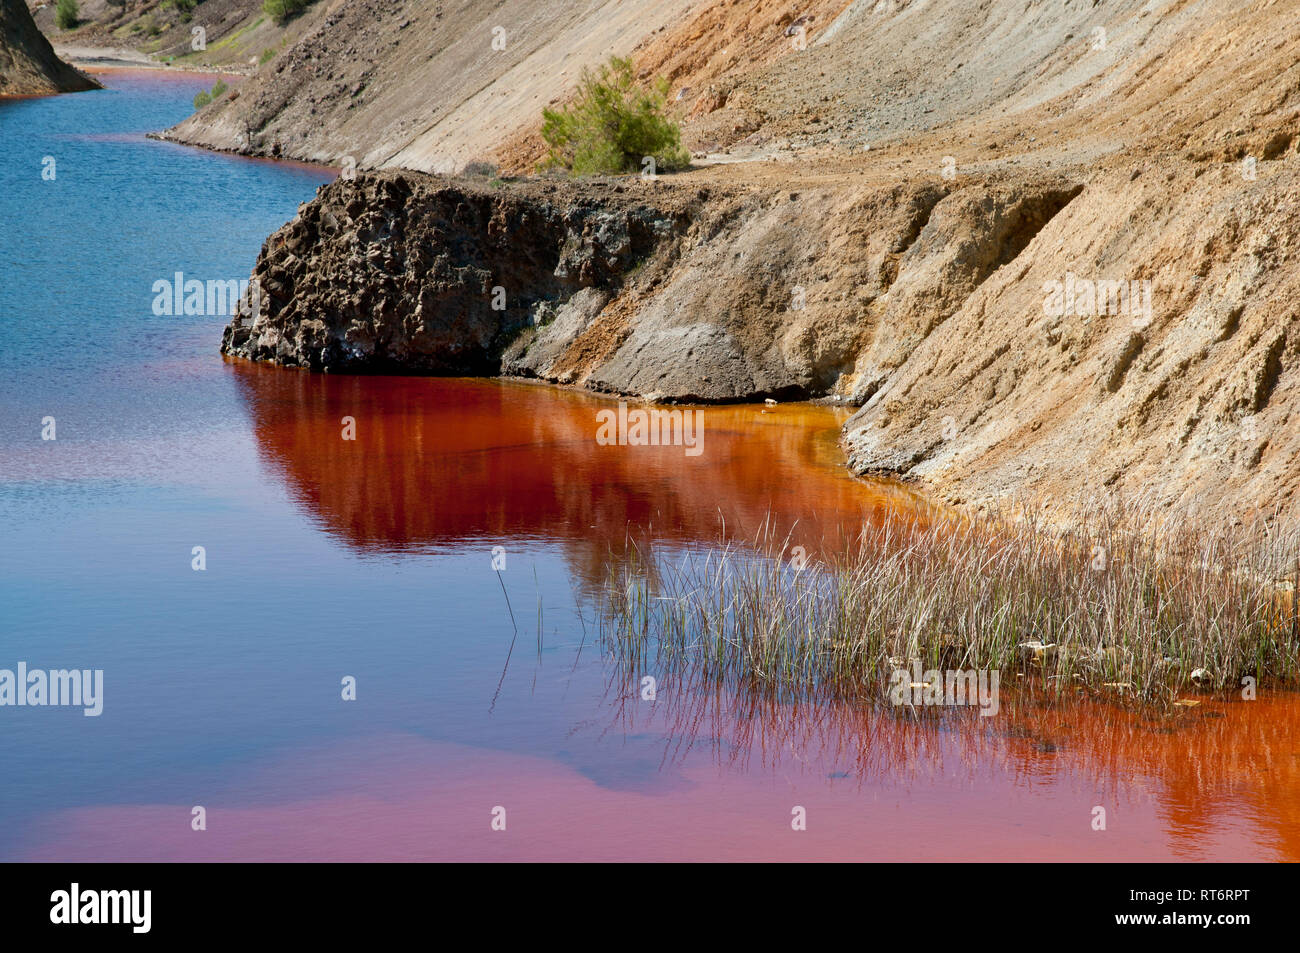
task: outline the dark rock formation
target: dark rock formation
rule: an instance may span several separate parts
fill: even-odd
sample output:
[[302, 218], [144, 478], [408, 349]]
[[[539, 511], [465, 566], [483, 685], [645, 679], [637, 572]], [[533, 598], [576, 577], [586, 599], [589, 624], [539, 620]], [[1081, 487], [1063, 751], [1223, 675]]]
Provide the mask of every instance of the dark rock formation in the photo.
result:
[[0, 0], [0, 97], [38, 95], [89, 90], [101, 87], [99, 83], [58, 58], [48, 40], [38, 29], [24, 0]]
[[313, 369], [448, 374], [495, 374], [501, 371], [503, 354], [523, 331], [548, 322], [573, 299], [606, 301], [626, 276], [680, 227], [680, 220], [636, 202], [570, 201], [563, 205], [505, 190], [469, 189], [424, 176], [388, 173], [333, 182], [265, 243], [254, 273], [260, 293], [260, 312], [251, 323], [238, 316], [224, 333], [224, 353]]

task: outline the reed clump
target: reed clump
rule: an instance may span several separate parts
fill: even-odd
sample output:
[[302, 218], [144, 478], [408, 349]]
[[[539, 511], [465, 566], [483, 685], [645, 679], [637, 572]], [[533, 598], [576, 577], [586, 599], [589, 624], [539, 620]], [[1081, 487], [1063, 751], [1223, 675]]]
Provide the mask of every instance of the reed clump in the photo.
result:
[[1300, 573], [1300, 535], [1264, 520], [1214, 528], [1136, 507], [1111, 503], [1050, 525], [1028, 507], [982, 517], [865, 524], [851, 544], [820, 560], [791, 559], [791, 535], [780, 538], [768, 526], [753, 542], [649, 562], [634, 545], [631, 557], [609, 566], [601, 633], [608, 650], [630, 667], [685, 668], [719, 682], [737, 680], [782, 697], [877, 694], [893, 671], [919, 662], [924, 670], [998, 670], [1005, 684], [1034, 684], [1059, 692], [1093, 692], [1127, 700], [1168, 704], [1192, 692], [1246, 693], [1263, 684], [1294, 686], [1300, 673], [1300, 622], [1293, 596]]

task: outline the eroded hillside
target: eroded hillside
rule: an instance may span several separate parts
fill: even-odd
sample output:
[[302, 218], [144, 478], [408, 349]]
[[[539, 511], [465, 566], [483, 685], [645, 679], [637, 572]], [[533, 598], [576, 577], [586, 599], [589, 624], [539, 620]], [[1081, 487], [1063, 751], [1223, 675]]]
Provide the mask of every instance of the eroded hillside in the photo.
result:
[[[658, 179], [463, 178], [384, 172], [336, 182], [269, 243], [258, 266], [269, 299], [254, 324], [227, 332], [231, 352], [298, 365], [522, 374], [599, 390], [681, 401], [828, 396], [861, 407], [844, 431], [852, 467], [918, 477], [950, 499], [971, 502], [1020, 494], [1076, 502], [1117, 489], [1232, 515], [1288, 504], [1300, 480], [1296, 328], [1300, 111], [1300, 2], [834, 3], [804, 7], [715, 1], [644, 9], [632, 27], [608, 10], [604, 22], [645, 71], [669, 76], [690, 143], [712, 157], [690, 172]], [[558, 37], [590, 33], [605, 7], [541, 8], [553, 30], [491, 65], [469, 65], [443, 98], [402, 111], [413, 87], [396, 87], [381, 56], [367, 85], [313, 102], [320, 129], [284, 153], [424, 169], [487, 153], [508, 168], [529, 169], [538, 154], [534, 108], [566, 95], [579, 65], [607, 53], [576, 53]], [[234, 107], [270, 109], [263, 131], [288, 131], [335, 61], [318, 58], [296, 86], [286, 57], [283, 97], [262, 79]], [[464, 59], [516, 12], [508, 3], [429, 49], [422, 64]], [[225, 112], [203, 113], [178, 133], [221, 138]], [[392, 116], [379, 146], [365, 126], [369, 114]], [[331, 13], [344, 25], [356, 4], [342, 2]], [[322, 19], [320, 44], [342, 42]], [[431, 75], [407, 63], [411, 85]]]
[[454, 172], [473, 160], [482, 160], [517, 128], [538, 119], [543, 106], [562, 97], [584, 66], [611, 54], [630, 51], [650, 30], [688, 12], [690, 0], [648, 0], [644, 3], [575, 3], [570, 0], [465, 0], [456, 4], [411, 0], [394, 4], [368, 0], [335, 0], [321, 3], [300, 38], [238, 89], [167, 133], [175, 140], [214, 148], [340, 164], [355, 162], [359, 168], [398, 167], [431, 172]]
[[265, 13], [262, 0], [79, 0], [77, 24], [64, 29], [57, 24], [55, 0], [40, 0], [32, 6], [37, 26], [71, 58], [86, 64], [159, 63], [194, 69], [219, 67], [224, 71], [249, 73], [266, 64], [304, 32], [324, 4], [307, 7], [300, 15], [281, 23]]
[[37, 28], [24, 0], [0, 0], [0, 97], [37, 95], [88, 90], [98, 88], [97, 82], [59, 59], [49, 42]]

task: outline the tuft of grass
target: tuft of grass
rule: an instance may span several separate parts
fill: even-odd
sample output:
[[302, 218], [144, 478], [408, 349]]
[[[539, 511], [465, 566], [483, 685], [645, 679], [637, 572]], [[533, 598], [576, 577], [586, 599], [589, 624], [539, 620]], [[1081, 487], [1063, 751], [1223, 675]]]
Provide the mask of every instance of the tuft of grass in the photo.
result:
[[276, 56], [276, 51], [272, 48], [265, 48], [259, 58], [259, 65], [264, 65]]
[[495, 179], [499, 177], [499, 167], [495, 164], [490, 162], [479, 160], [475, 160], [467, 163], [461, 171], [461, 175], [476, 177], [486, 177], [491, 179]]
[[571, 106], [557, 110], [544, 109], [542, 134], [550, 149], [544, 166], [564, 168], [577, 175], [610, 174], [644, 171], [647, 157], [653, 160], [655, 171], [670, 171], [688, 166], [690, 154], [681, 144], [679, 126], [666, 115], [667, 80], [660, 78], [647, 89], [638, 88], [631, 59], [615, 57], [595, 71], [584, 68], [577, 99]]
[[1300, 532], [1279, 530], [1263, 521], [1211, 529], [1195, 520], [1160, 519], [1140, 507], [1110, 506], [1091, 509], [1065, 528], [1050, 528], [1031, 510], [972, 519], [866, 525], [848, 550], [799, 568], [770, 529], [744, 549], [733, 544], [668, 563], [640, 558], [611, 565], [601, 626], [605, 643], [618, 660], [752, 686], [785, 698], [881, 696], [890, 673], [919, 659], [924, 669], [998, 669], [1005, 685], [1015, 678], [1057, 694], [1084, 692], [1118, 700], [1165, 705], [1192, 691], [1240, 692], [1247, 677], [1294, 687], [1300, 679], [1300, 616], [1293, 596], [1300, 581]]

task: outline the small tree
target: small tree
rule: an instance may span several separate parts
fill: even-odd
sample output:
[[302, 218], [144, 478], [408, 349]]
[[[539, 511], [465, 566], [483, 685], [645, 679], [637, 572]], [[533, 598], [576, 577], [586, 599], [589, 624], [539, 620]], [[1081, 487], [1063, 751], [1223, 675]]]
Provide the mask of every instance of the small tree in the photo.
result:
[[79, 8], [77, 0], [57, 0], [55, 19], [56, 25], [62, 30], [72, 30], [79, 24]]
[[314, 0], [264, 0], [263, 5], [264, 12], [273, 18], [277, 25], [282, 25], [303, 11]]
[[228, 86], [223, 80], [218, 80], [211, 91], [206, 90], [202, 90], [194, 97], [193, 104], [196, 110], [201, 109], [222, 96], [228, 91]]
[[656, 170], [669, 171], [689, 165], [689, 154], [680, 142], [680, 127], [664, 113], [669, 82], [662, 78], [654, 82], [648, 90], [637, 86], [631, 59], [614, 57], [595, 71], [584, 69], [577, 99], [571, 106], [557, 110], [544, 109], [542, 134], [550, 149], [545, 165], [564, 167], [576, 174], [618, 173], [641, 170], [646, 157], [652, 157]]

